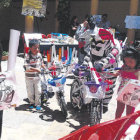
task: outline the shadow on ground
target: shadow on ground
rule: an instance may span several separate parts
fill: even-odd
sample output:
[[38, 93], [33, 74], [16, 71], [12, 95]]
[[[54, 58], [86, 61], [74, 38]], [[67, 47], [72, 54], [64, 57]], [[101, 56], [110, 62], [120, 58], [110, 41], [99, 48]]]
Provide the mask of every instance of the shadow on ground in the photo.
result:
[[56, 120], [58, 122], [62, 123], [66, 121], [66, 119], [63, 114], [60, 110], [53, 110], [51, 109], [47, 106], [42, 106], [43, 110], [44, 108], [44, 112], [41, 112], [43, 113], [39, 116], [42, 120], [47, 121], [52, 121]]
[[[86, 105], [85, 107], [84, 105], [81, 110], [77, 109], [74, 109], [69, 101], [67, 104], [67, 106], [69, 113], [69, 117], [66, 121], [69, 125], [69, 127], [71, 127], [75, 129], [76, 130], [86, 125], [89, 125], [90, 121], [89, 120], [89, 115], [87, 109]], [[75, 125], [75, 123], [70, 121], [70, 119], [72, 119], [80, 123], [78, 124], [80, 125]]]
[[[24, 104], [23, 104], [15, 108], [16, 111], [28, 111], [32, 113], [39, 113], [39, 118], [44, 121], [50, 121], [48, 122], [53, 121], [51, 122], [56, 121], [60, 123], [62, 123], [67, 122], [68, 126], [74, 129], [74, 131], [81, 128], [82, 127], [86, 125], [89, 125], [90, 121], [89, 123], [89, 115], [87, 109], [87, 108], [85, 105], [81, 110], [75, 109], [72, 107], [70, 102], [67, 103], [68, 115], [68, 116], [69, 117], [65, 118], [62, 112], [60, 111], [62, 110], [53, 110], [50, 108], [49, 107], [49, 102], [46, 104], [42, 106], [42, 110], [38, 111], [35, 110], [37, 109], [29, 109], [29, 103], [28, 99], [24, 99], [24, 101], [28, 103]], [[79, 123], [78, 124], [76, 123], [75, 122], [75, 121]]]
[[23, 104], [15, 108], [16, 111], [28, 111], [32, 113], [38, 113], [42, 115], [39, 115], [39, 118], [45, 121], [52, 121], [56, 120], [58, 122], [62, 123], [66, 121], [66, 118], [65, 118], [60, 110], [53, 110], [48, 107], [49, 103], [49, 102], [46, 104], [42, 106], [42, 110], [37, 111], [34, 107], [34, 109], [29, 109], [30, 103], [29, 105], [29, 100], [27, 98], [23, 100], [28, 103], [24, 104]]

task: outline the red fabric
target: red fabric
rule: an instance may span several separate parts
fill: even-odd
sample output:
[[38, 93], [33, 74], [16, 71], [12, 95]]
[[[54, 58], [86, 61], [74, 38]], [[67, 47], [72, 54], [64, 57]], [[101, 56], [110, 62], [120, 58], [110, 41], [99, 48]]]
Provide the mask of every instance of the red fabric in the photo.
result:
[[118, 49], [114, 48], [116, 49], [113, 49], [111, 53], [115, 56], [117, 56], [119, 52]]
[[29, 51], [29, 47], [26, 47], [24, 48], [25, 50], [26, 55]]
[[47, 39], [47, 36], [43, 34], [42, 33], [42, 38]]
[[67, 50], [64, 50], [64, 55], [67, 61], [67, 57], [68, 55]]
[[51, 34], [49, 34], [48, 33], [47, 38], [51, 38]]
[[[92, 137], [95, 140], [120, 140], [123, 135], [124, 135], [126, 130], [128, 129], [130, 125], [134, 123], [136, 119], [140, 116], [140, 111], [137, 111], [137, 112], [127, 116], [114, 120], [106, 122], [92, 126], [91, 127], [85, 126], [78, 130], [64, 137], [59, 139], [60, 140], [91, 140]], [[139, 133], [137, 133], [138, 135], [139, 137]]]
[[50, 62], [51, 62], [51, 55], [49, 50], [47, 50], [47, 61]]
[[140, 138], [140, 126], [139, 129], [138, 129], [136, 134], [134, 138], [136, 139], [134, 140], [139, 140]]
[[85, 41], [81, 41], [81, 43], [79, 40], [79, 48], [83, 48], [85, 45]]
[[102, 40], [111, 40], [114, 45], [115, 45], [114, 41], [113, 36], [110, 32], [105, 29], [99, 29], [99, 36], [100, 36]]

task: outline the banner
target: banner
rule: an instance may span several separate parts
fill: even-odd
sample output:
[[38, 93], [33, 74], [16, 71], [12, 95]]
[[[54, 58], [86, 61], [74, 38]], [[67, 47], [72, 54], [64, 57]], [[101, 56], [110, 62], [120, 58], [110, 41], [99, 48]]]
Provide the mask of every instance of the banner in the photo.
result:
[[41, 17], [45, 17], [46, 11], [47, 0], [23, 0], [22, 13], [20, 14], [24, 15], [31, 16]]
[[20, 31], [15, 30], [11, 29], [10, 32], [9, 50], [9, 53], [7, 67], [7, 71], [5, 72], [0, 72], [0, 110], [6, 109], [11, 107], [13, 105], [17, 104], [19, 100], [17, 94], [16, 81], [14, 68], [15, 68], [17, 52], [19, 44]]
[[8, 62], [7, 71], [11, 71], [14, 70], [15, 66], [17, 53], [19, 44], [20, 32], [20, 31], [15, 30], [11, 29], [10, 32], [9, 48]]
[[140, 29], [140, 16], [126, 16], [125, 21], [124, 21], [126, 25], [125, 24], [125, 28], [132, 29]]

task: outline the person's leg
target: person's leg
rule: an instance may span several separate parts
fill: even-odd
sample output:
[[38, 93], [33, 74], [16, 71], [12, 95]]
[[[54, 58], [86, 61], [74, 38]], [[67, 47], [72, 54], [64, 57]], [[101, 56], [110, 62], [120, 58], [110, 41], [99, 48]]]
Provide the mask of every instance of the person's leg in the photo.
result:
[[1, 110], [0, 113], [0, 137], [1, 139], [2, 127], [2, 122], [3, 114], [3, 110]]
[[34, 86], [35, 84], [35, 106], [40, 106], [41, 104], [40, 98], [41, 96], [41, 83], [39, 78], [37, 81], [36, 79]]
[[111, 85], [109, 85], [109, 90], [105, 92], [105, 98], [103, 100], [103, 113], [107, 112], [108, 110], [108, 105], [110, 102], [110, 101], [112, 98], [114, 91], [115, 84], [116, 80], [116, 77], [112, 77], [114, 78], [110, 78], [106, 80], [110, 80], [114, 83]]
[[26, 83], [27, 93], [30, 104], [34, 104], [35, 103], [34, 90], [34, 80], [33, 80], [26, 78]]
[[128, 115], [134, 113], [135, 109], [134, 107], [127, 105], [126, 108], [126, 115]]
[[121, 117], [125, 107], [125, 104], [118, 101], [117, 102], [117, 106], [115, 115], [115, 119], [120, 118]]
[[82, 65], [80, 64], [82, 64], [84, 60], [85, 54], [81, 52], [81, 50], [79, 48], [78, 55], [78, 64]]

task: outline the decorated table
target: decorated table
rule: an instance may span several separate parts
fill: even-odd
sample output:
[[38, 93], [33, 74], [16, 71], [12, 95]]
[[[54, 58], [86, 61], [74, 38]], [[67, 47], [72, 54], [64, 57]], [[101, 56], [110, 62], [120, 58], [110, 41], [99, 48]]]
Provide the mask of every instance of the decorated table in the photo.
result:
[[54, 33], [48, 34], [47, 36], [43, 34], [34, 33], [30, 34], [24, 33], [25, 49], [25, 53], [28, 53], [29, 47], [29, 40], [32, 39], [39, 39], [40, 41], [40, 51], [43, 56], [46, 57], [48, 62], [52, 62], [52, 61], [57, 59], [57, 60], [61, 61], [62, 58], [66, 60], [67, 60], [71, 61], [73, 57], [77, 57], [78, 41], [71, 37], [66, 34]]

